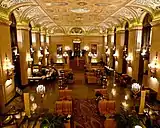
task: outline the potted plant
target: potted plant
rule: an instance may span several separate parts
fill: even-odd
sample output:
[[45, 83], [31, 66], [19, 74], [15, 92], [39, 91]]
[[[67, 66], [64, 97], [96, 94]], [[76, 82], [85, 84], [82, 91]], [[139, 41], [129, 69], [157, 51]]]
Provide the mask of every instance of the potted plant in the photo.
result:
[[61, 116], [60, 114], [60, 116], [52, 114], [47, 114], [42, 117], [42, 121], [40, 125], [40, 128], [64, 128], [65, 126], [64, 125], [65, 121], [66, 123], [65, 116]]
[[140, 121], [137, 115], [138, 114], [131, 112], [133, 113], [130, 113], [127, 111], [122, 110], [120, 113], [116, 113], [114, 116], [114, 118], [117, 124], [117, 128], [132, 128], [137, 125], [140, 125]]

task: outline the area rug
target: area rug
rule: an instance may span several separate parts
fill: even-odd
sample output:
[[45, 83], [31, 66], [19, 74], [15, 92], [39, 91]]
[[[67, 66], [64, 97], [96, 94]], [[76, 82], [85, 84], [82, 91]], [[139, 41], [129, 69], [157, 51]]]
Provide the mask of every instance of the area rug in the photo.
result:
[[74, 100], [73, 101], [73, 118], [74, 128], [104, 128], [104, 122], [105, 118], [100, 116], [98, 113], [97, 106], [95, 99], [76, 99]]

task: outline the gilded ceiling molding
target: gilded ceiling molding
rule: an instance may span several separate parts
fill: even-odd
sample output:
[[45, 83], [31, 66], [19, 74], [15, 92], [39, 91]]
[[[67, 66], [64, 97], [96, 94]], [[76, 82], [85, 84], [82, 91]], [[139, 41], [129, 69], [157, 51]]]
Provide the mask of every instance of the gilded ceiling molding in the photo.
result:
[[37, 6], [32, 6], [28, 7], [25, 11], [23, 11], [20, 17], [20, 21], [23, 21], [21, 20], [26, 19], [26, 14], [27, 16], [28, 12], [35, 8]]
[[152, 18], [154, 15], [154, 9], [153, 8], [149, 8], [148, 6], [136, 4], [132, 4], [134, 5], [127, 5], [127, 7], [137, 7], [142, 9], [150, 14], [151, 14]]
[[153, 26], [151, 27], [159, 26], [160, 24], [160, 19], [155, 19], [157, 20], [154, 19], [150, 24]]
[[8, 20], [1, 17], [0, 18], [0, 25], [5, 25], [10, 26], [11, 25], [11, 21]]
[[26, 6], [36, 6], [36, 4], [31, 2], [22, 2], [24, 3], [19, 3], [10, 7], [8, 10], [10, 11], [8, 12], [11, 12], [18, 8]]
[[128, 6], [125, 7], [129, 10], [130, 10], [131, 14], [132, 13], [135, 20], [138, 21], [139, 18], [136, 11], [132, 8]]

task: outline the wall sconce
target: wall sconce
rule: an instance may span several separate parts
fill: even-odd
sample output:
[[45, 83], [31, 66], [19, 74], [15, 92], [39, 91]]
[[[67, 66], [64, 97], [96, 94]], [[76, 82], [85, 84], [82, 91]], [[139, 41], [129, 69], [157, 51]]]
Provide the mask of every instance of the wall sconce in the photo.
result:
[[115, 59], [116, 62], [118, 59], [118, 55], [116, 51], [113, 55]]
[[40, 47], [40, 51], [44, 50], [42, 49], [44, 48]]
[[149, 69], [150, 68], [151, 75], [152, 77], [156, 77], [156, 73], [158, 68], [159, 68], [158, 61], [158, 53], [157, 51], [155, 59], [149, 64], [148, 65]]
[[105, 52], [107, 57], [110, 56], [110, 49], [107, 49], [106, 52]]
[[32, 48], [30, 48], [31, 54], [34, 53], [34, 49]]
[[129, 67], [131, 67], [131, 63], [132, 59], [131, 56], [127, 56], [126, 59], [128, 66]]
[[62, 58], [62, 55], [58, 54], [57, 53], [57, 58]]
[[4, 61], [3, 68], [6, 72], [7, 70], [7, 74], [10, 75], [12, 74], [12, 70], [14, 69], [14, 65], [11, 63], [10, 59], [6, 56]]
[[64, 50], [65, 49], [67, 51], [71, 50], [71, 48], [69, 46], [65, 46]]
[[84, 50], [87, 51], [89, 50], [89, 46], [84, 46]]
[[26, 62], [27, 60], [28, 64], [32, 64], [33, 58], [32, 59], [29, 53], [27, 53], [26, 58]]
[[93, 55], [90, 51], [88, 54], [88, 57], [92, 58]]
[[148, 58], [148, 55], [147, 48], [144, 47], [142, 50], [141, 55], [143, 58], [144, 59]]
[[46, 56], [50, 55], [49, 54], [48, 49], [46, 48], [44, 53], [45, 53]]
[[68, 57], [68, 53], [66, 52], [64, 52], [63, 55], [63, 57]]
[[38, 58], [42, 59], [43, 55], [40, 50], [39, 52], [38, 50]]
[[93, 55], [92, 53], [92, 58], [97, 58], [98, 55], [95, 53]]

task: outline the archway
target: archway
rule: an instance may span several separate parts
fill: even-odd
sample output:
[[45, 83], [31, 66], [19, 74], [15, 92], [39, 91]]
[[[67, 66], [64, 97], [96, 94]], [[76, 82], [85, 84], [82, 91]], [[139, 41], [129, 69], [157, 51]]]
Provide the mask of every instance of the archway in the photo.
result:
[[152, 19], [151, 15], [147, 13], [145, 17], [144, 18], [143, 22], [142, 37], [141, 49], [140, 54], [139, 67], [138, 80], [141, 85], [143, 80], [143, 75], [148, 75], [148, 68], [149, 56], [150, 52], [149, 54], [150, 48], [150, 40], [151, 36], [150, 38], [151, 30], [151, 24], [150, 24], [152, 20]]
[[126, 58], [128, 54], [128, 45], [129, 33], [129, 29], [128, 31], [129, 26], [128, 21], [125, 26], [125, 35], [124, 40], [123, 53], [123, 59], [122, 72], [124, 74], [126, 74], [127, 70], [127, 63]]
[[15, 17], [13, 13], [12, 12], [9, 18], [12, 23], [11, 22], [10, 29], [11, 43], [12, 55], [13, 65], [15, 66], [14, 73], [15, 74], [14, 77], [15, 86], [20, 87], [21, 87], [21, 79], [20, 64], [19, 49], [18, 50], [17, 36], [16, 21]]

